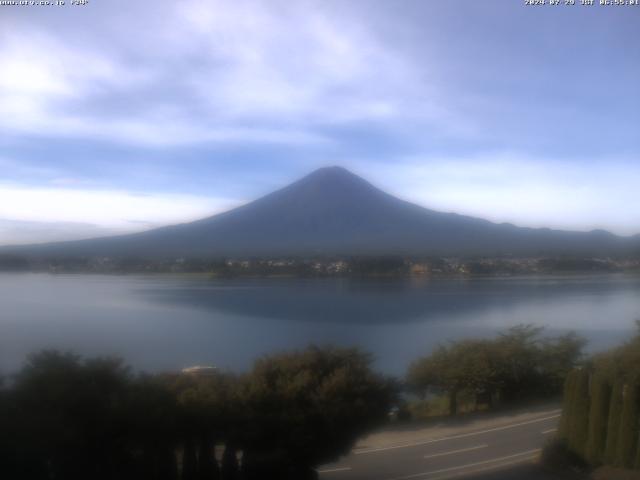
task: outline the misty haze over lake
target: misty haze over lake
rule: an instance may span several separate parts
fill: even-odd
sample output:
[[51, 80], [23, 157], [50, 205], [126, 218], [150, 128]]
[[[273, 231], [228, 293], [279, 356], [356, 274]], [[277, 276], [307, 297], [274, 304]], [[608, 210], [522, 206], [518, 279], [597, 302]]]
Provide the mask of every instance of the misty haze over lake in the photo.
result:
[[634, 328], [633, 320], [640, 317], [640, 278], [626, 275], [426, 279], [256, 279], [210, 280], [203, 277], [146, 276], [58, 275], [26, 273], [0, 275], [0, 371], [14, 371], [30, 352], [43, 348], [71, 349], [85, 355], [119, 355], [138, 369], [154, 371], [176, 369], [195, 364], [205, 364], [238, 371], [247, 368], [257, 356], [278, 350], [303, 347], [310, 343], [358, 346], [375, 354], [377, 368], [388, 373], [401, 374], [413, 359], [428, 352], [439, 342], [473, 336], [490, 336], [511, 325], [529, 323], [546, 326], [551, 334], [574, 329], [589, 339], [589, 350], [598, 350], [622, 342]]

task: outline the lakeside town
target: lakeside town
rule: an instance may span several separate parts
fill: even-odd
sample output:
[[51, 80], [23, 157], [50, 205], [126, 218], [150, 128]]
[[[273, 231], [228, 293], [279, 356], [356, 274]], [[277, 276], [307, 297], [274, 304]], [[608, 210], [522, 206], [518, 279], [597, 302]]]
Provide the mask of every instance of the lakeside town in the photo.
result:
[[436, 277], [442, 276], [511, 275], [574, 273], [640, 273], [640, 258], [583, 257], [426, 257], [380, 256], [319, 257], [245, 258], [220, 258], [210, 259], [181, 257], [170, 259], [149, 259], [130, 257], [51, 258], [31, 259], [13, 256], [0, 257], [0, 271], [29, 271], [59, 273], [103, 273], [108, 274], [143, 273], [198, 273], [221, 277], [251, 276], [258, 277], [286, 276], [299, 277], [397, 276]]

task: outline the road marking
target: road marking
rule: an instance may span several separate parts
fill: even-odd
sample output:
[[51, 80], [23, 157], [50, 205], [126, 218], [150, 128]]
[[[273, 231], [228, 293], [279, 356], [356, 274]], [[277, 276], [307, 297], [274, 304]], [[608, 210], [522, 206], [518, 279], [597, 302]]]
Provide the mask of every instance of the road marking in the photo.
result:
[[350, 467], [342, 467], [340, 468], [336, 468], [320, 470], [316, 471], [319, 473], [333, 473], [338, 472], [349, 471], [353, 469]]
[[461, 449], [451, 451], [447, 452], [438, 453], [430, 455], [425, 455], [424, 458], [427, 459], [444, 456], [476, 450], [489, 447], [486, 443], [482, 445], [480, 445], [472, 447]]
[[553, 433], [557, 431], [557, 428], [553, 428], [551, 429], [545, 430], [541, 432], [541, 433], [545, 435], [548, 434]]
[[528, 421], [515, 424], [498, 427], [476, 432], [445, 437], [406, 444], [394, 445], [387, 447], [372, 448], [353, 452], [354, 455], [358, 455], [378, 452], [397, 449], [424, 445], [439, 442], [469, 437], [518, 427], [532, 424], [560, 417], [560, 413], [554, 415]]
[[395, 477], [389, 480], [406, 480], [414, 478], [451, 472], [458, 470], [469, 469], [467, 468], [499, 462], [527, 455], [531, 456], [525, 460], [536, 458], [531, 455], [533, 454], [537, 454], [542, 450], [540, 449], [531, 450], [488, 460], [452, 467], [436, 470], [418, 473], [399, 477]]
[[537, 454], [529, 457], [521, 458], [508, 462], [503, 462], [496, 465], [492, 465], [474, 469], [468, 471], [458, 472], [442, 476], [429, 478], [429, 480], [448, 480], [462, 476], [475, 475], [479, 473], [502, 469], [502, 468], [527, 462], [535, 460], [537, 458]]

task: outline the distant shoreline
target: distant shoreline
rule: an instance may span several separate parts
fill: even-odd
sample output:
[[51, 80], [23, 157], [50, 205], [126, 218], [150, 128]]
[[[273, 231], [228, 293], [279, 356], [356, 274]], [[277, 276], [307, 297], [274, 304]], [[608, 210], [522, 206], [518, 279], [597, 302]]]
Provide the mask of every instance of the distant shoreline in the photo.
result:
[[326, 274], [266, 273], [249, 273], [221, 274], [214, 272], [151, 270], [127, 270], [63, 269], [0, 269], [0, 274], [22, 274], [77, 275], [138, 276], [148, 276], [202, 279], [207, 280], [270, 279], [276, 280], [281, 279], [343, 279], [400, 280], [463, 279], [500, 278], [504, 279], [524, 277], [546, 277], [557, 276], [578, 277], [611, 275], [640, 276], [640, 269], [604, 270], [564, 270], [526, 271], [509, 273], [501, 272], [471, 273], [440, 273], [422, 274], [400, 273], [376, 273], [362, 274], [358, 273]]
[[234, 258], [193, 258], [185, 257], [158, 259], [127, 257], [62, 257], [35, 258], [7, 255], [0, 255], [0, 271], [24, 271], [58, 273], [139, 274], [163, 274], [204, 275], [214, 278], [314, 278], [319, 277], [356, 278], [461, 278], [485, 276], [496, 277], [510, 277], [523, 275], [632, 273], [640, 273], [640, 257], [617, 258], [612, 257], [565, 256], [515, 257], [425, 257], [392, 255], [370, 256], [348, 256], [284, 257], [264, 258], [256, 257]]

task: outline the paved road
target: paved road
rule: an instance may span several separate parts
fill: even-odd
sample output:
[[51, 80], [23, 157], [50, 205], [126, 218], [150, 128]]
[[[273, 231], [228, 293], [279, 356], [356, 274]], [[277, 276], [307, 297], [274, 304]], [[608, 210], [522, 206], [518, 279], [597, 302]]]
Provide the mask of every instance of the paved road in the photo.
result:
[[336, 463], [322, 467], [319, 471], [321, 480], [441, 480], [464, 477], [492, 480], [503, 479], [534, 480], [546, 478], [534, 464], [546, 440], [555, 432], [560, 413], [557, 409], [540, 412], [524, 420], [511, 423], [500, 422], [475, 430], [462, 430], [440, 437], [417, 439], [407, 443], [400, 443], [377, 447], [356, 449], [348, 456]]

